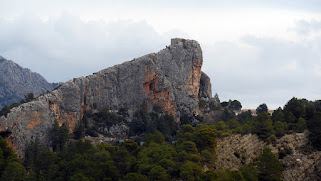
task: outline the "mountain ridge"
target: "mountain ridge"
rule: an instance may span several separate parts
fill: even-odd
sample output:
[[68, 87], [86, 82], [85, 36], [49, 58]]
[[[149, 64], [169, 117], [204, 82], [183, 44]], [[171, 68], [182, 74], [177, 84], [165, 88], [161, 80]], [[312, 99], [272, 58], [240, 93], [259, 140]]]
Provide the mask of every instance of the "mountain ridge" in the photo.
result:
[[20, 102], [28, 93], [33, 93], [36, 97], [43, 93], [51, 90], [58, 85], [55, 83], [48, 83], [39, 73], [33, 72], [28, 68], [24, 68], [19, 65], [11, 60], [8, 60], [0, 56], [0, 108], [6, 105], [9, 105], [16, 102]]

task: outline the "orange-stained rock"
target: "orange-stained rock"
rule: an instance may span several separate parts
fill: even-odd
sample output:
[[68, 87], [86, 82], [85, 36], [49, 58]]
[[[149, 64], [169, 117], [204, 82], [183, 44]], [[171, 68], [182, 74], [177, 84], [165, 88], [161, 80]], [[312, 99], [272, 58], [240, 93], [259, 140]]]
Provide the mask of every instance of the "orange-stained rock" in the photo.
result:
[[40, 119], [39, 112], [37, 111], [33, 112], [32, 113], [31, 120], [30, 120], [28, 125], [26, 126], [31, 129], [32, 129], [36, 126], [42, 122], [41, 117]]
[[162, 85], [158, 85], [157, 76], [155, 72], [156, 71], [151, 70], [151, 72], [148, 67], [145, 68], [146, 76], [145, 81], [143, 85], [143, 87], [147, 94], [149, 99], [155, 104], [159, 106], [165, 111], [169, 114], [175, 115], [176, 112], [173, 101], [170, 97], [169, 92], [165, 87], [162, 87]]

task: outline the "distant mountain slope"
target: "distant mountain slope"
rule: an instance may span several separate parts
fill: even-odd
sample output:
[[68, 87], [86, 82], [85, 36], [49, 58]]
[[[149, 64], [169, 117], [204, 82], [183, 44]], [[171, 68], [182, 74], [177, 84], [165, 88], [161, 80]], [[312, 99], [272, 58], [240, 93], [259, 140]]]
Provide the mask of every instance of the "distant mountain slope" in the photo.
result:
[[21, 99], [23, 99], [25, 95], [32, 92], [36, 96], [37, 96], [44, 92], [52, 90], [58, 84], [52, 84], [47, 82], [40, 74], [32, 72], [31, 69], [23, 68], [17, 64], [10, 60], [6, 60], [6, 59], [0, 56], [0, 109], [5, 105], [11, 104], [15, 102], [20, 102]]

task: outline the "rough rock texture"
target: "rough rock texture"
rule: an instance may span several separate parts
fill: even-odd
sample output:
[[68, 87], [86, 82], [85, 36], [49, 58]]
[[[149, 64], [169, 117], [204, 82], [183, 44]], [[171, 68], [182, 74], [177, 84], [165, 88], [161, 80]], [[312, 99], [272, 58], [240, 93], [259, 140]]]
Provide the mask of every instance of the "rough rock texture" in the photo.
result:
[[[0, 133], [5, 136], [8, 142], [20, 156], [23, 156], [26, 143], [38, 136], [43, 143], [49, 143], [48, 132], [56, 119], [60, 125], [66, 123], [69, 127], [71, 131], [75, 128], [77, 121], [81, 119], [85, 111], [97, 107], [98, 110], [104, 107], [109, 107], [111, 111], [115, 111], [121, 108], [128, 108], [131, 115], [144, 101], [151, 105], [158, 105], [167, 113], [172, 114], [178, 118], [182, 111], [188, 114], [197, 114], [198, 110], [198, 98], [200, 86], [202, 60], [202, 51], [199, 44], [194, 40], [173, 39], [171, 45], [157, 53], [153, 53], [98, 72], [86, 77], [75, 78], [61, 85], [51, 92], [41, 96], [35, 100], [15, 108], [5, 117], [0, 117]], [[118, 134], [116, 127], [112, 133]], [[124, 129], [124, 125], [119, 125], [120, 129]]]
[[15, 102], [21, 102], [19, 101], [25, 97], [23, 96], [31, 92], [36, 96], [37, 96], [44, 92], [52, 90], [56, 84], [51, 84], [46, 81], [40, 74], [32, 72], [28, 68], [23, 68], [17, 64], [10, 60], [7, 60], [0, 56], [0, 107], [11, 104]]
[[321, 180], [320, 170], [321, 162], [321, 152], [313, 150], [309, 144], [308, 137], [308, 133], [307, 131], [303, 133], [299, 133], [288, 135], [286, 135], [278, 140], [277, 141], [276, 147], [281, 149], [286, 147], [290, 148], [293, 152], [291, 155], [287, 155], [286, 157], [282, 159], [282, 163], [285, 165], [285, 169], [283, 173], [284, 180], [289, 181], [302, 181]]
[[211, 81], [208, 75], [206, 75], [203, 71], [201, 74], [200, 84], [200, 88], [199, 95], [200, 98], [203, 97], [211, 99], [212, 97], [212, 90]]
[[233, 170], [237, 170], [241, 167], [243, 163], [247, 164], [260, 155], [264, 147], [266, 147], [266, 144], [262, 141], [258, 139], [257, 135], [254, 135], [250, 134], [242, 136], [238, 134], [239, 135], [233, 135], [220, 140], [218, 140], [217, 145], [216, 153], [217, 157], [216, 163], [215, 163], [217, 168], [225, 168]]
[[240, 135], [236, 135], [230, 136], [220, 140], [219, 139], [217, 143], [216, 156], [217, 154], [216, 168], [227, 168], [233, 170], [239, 169], [244, 163], [247, 164], [255, 160], [261, 153], [264, 147], [270, 147], [275, 154], [278, 154], [279, 150], [289, 149], [292, 150], [292, 154], [289, 154], [280, 160], [284, 165], [283, 180], [288, 181], [317, 180], [321, 180], [321, 152], [315, 150], [309, 145], [308, 140], [308, 133], [307, 131], [303, 133], [295, 133], [290, 135], [286, 135], [279, 139], [277, 139], [276, 143], [272, 145], [268, 145], [262, 141], [255, 135], [250, 134], [242, 136]]

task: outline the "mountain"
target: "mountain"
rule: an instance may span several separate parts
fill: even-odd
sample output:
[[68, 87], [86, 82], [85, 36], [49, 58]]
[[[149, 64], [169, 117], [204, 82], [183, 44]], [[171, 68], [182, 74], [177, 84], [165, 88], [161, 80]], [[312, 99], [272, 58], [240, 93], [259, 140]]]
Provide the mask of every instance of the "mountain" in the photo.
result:
[[6, 105], [9, 105], [15, 102], [19, 102], [29, 93], [34, 93], [35, 96], [39, 96], [40, 94], [53, 89], [58, 84], [52, 84], [47, 82], [40, 74], [32, 72], [32, 71], [26, 68], [23, 68], [17, 64], [10, 60], [6, 60], [6, 59], [0, 56], [0, 108]]
[[[49, 144], [50, 140], [50, 131], [57, 120], [59, 125], [66, 124], [72, 133], [73, 132], [79, 120], [82, 120], [86, 112], [101, 110], [107, 107], [111, 112], [115, 112], [120, 109], [124, 108], [128, 111], [129, 117], [133, 117], [134, 112], [140, 109], [143, 104], [147, 105], [144, 111], [150, 111], [156, 106], [166, 113], [172, 115], [177, 122], [183, 114], [190, 115], [197, 115], [200, 113], [199, 108], [199, 96], [211, 98], [211, 87], [209, 77], [201, 71], [203, 59], [200, 45], [195, 40], [176, 39], [172, 39], [171, 45], [162, 50], [157, 53], [152, 53], [106, 69], [85, 77], [75, 78], [59, 86], [53, 91], [40, 96], [31, 102], [23, 104], [18, 107], [13, 108], [9, 114], [0, 118], [0, 134], [5, 137], [10, 146], [15, 150], [18, 155], [23, 156], [26, 144], [37, 137], [39, 137], [41, 142]], [[125, 137], [128, 133], [129, 126], [128, 121], [114, 123], [105, 130], [113, 138], [120, 138]]]

